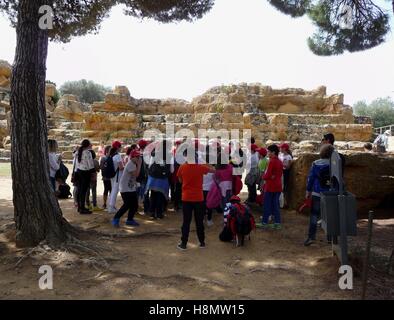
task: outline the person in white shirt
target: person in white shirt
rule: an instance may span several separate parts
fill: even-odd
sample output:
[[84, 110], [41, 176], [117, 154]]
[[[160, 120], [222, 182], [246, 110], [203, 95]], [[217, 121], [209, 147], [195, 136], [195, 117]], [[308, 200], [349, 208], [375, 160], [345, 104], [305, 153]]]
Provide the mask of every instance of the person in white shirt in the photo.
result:
[[116, 173], [116, 174], [111, 180], [111, 192], [108, 205], [108, 212], [111, 213], [115, 213], [117, 212], [116, 205], [117, 196], [119, 191], [119, 184], [123, 173], [124, 167], [124, 165], [122, 157], [119, 153], [121, 149], [122, 144], [118, 141], [114, 141], [112, 144], [112, 148], [110, 152], [110, 155], [113, 159], [114, 169]]
[[91, 144], [89, 140], [86, 139], [82, 141], [77, 154], [76, 163], [78, 186], [78, 212], [81, 214], [91, 214], [92, 212], [85, 207], [85, 204], [87, 191], [90, 185], [91, 177], [92, 172], [95, 170], [95, 166], [90, 148], [91, 148]]
[[287, 143], [283, 143], [279, 146], [280, 148], [280, 152], [278, 158], [280, 159], [283, 164], [283, 194], [284, 198], [283, 207], [287, 207], [288, 190], [288, 186], [290, 174], [290, 169], [293, 159], [290, 149], [290, 147]]
[[389, 136], [391, 136], [391, 130], [387, 130], [382, 134], [379, 135], [375, 140], [373, 144], [376, 146], [377, 152], [381, 153], [385, 153], [386, 152], [388, 148], [388, 144]]
[[56, 140], [49, 139], [48, 142], [49, 159], [50, 173], [50, 180], [53, 191], [56, 191], [56, 177], [55, 179], [56, 173], [60, 168], [61, 156], [62, 155], [57, 155], [56, 153], [58, 149], [58, 145]]
[[112, 225], [115, 227], [119, 227], [119, 223], [122, 216], [128, 211], [128, 217], [125, 225], [132, 226], [139, 226], [139, 223], [134, 220], [134, 217], [138, 210], [138, 197], [137, 188], [138, 184], [136, 180], [140, 172], [141, 167], [142, 163], [142, 158], [139, 150], [134, 149], [129, 155], [129, 159], [124, 169], [124, 171], [120, 181], [119, 189], [123, 200], [123, 204], [112, 220]]
[[257, 195], [257, 185], [259, 181], [259, 174], [258, 165], [259, 159], [258, 146], [255, 144], [251, 144], [251, 148], [250, 165], [250, 170], [247, 174], [245, 178], [245, 184], [247, 185], [248, 189], [248, 194], [247, 203], [255, 203]]

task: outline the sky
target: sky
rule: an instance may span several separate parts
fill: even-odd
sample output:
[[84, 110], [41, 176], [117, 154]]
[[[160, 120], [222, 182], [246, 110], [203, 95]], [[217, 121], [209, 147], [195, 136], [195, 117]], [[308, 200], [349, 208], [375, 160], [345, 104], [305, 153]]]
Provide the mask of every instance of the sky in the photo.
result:
[[[327, 85], [328, 94], [344, 93], [345, 103], [350, 105], [360, 100], [371, 101], [376, 98], [390, 96], [394, 98], [394, 37], [391, 32], [383, 45], [367, 51], [331, 57], [317, 57], [307, 47], [307, 38], [314, 33], [314, 27], [307, 17], [294, 19], [279, 12], [264, 0], [216, 0], [214, 8], [200, 20], [193, 23], [161, 24], [151, 20], [139, 20], [122, 14], [122, 7], [115, 7], [97, 35], [90, 35], [74, 39], [68, 44], [50, 43], [47, 65], [47, 78], [59, 86], [66, 81], [86, 79], [111, 87], [125, 84], [134, 98], [179, 98], [190, 100], [217, 85], [259, 82], [277, 88], [291, 87], [309, 89], [314, 89], [321, 85]], [[0, 58], [12, 63], [16, 44], [15, 33], [4, 16], [0, 16]]]

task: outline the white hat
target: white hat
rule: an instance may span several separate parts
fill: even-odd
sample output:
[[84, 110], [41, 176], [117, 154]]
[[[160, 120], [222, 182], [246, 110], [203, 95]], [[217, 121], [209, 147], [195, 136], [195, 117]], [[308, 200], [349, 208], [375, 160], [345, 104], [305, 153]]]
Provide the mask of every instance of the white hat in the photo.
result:
[[391, 130], [387, 130], [383, 133], [386, 135], [390, 136], [391, 134]]

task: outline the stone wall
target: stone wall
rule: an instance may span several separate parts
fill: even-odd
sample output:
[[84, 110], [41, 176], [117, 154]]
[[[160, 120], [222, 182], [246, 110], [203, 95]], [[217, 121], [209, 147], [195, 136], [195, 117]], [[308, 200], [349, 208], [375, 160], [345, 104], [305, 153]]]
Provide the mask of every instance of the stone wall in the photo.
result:
[[[382, 156], [374, 153], [354, 152], [345, 152], [344, 153], [346, 159], [345, 174], [345, 182], [347, 190], [356, 195], [358, 207], [358, 213], [359, 217], [363, 217], [367, 216], [369, 210], [375, 210], [378, 214], [386, 216], [394, 217], [394, 204], [392, 200], [394, 197], [394, 156]], [[292, 209], [297, 209], [302, 203], [305, 197], [307, 176], [312, 162], [320, 157], [315, 153], [305, 153], [300, 155], [293, 163], [291, 171], [289, 189], [291, 191], [289, 195], [289, 204]]]
[[114, 92], [107, 94], [104, 101], [94, 103], [91, 107], [89, 112], [83, 112], [75, 101], [70, 101], [66, 104], [61, 100], [53, 115], [70, 121], [83, 123], [82, 137], [87, 137], [96, 141], [109, 140], [116, 138], [127, 141], [134, 137], [141, 137], [146, 129], [158, 129], [164, 132], [166, 123], [174, 123], [175, 131], [185, 128], [190, 129], [196, 134], [199, 129], [215, 130], [226, 129], [250, 129], [259, 144], [264, 144], [268, 140], [280, 141], [287, 140], [297, 142], [305, 140], [320, 140], [322, 133], [331, 131], [342, 141], [369, 141], [372, 133], [372, 124], [356, 124], [352, 113], [352, 109], [343, 103], [343, 95], [326, 96], [326, 87], [320, 87], [312, 91], [308, 91], [301, 89], [287, 89], [279, 90], [259, 84], [242, 84], [238, 85], [214, 87], [190, 102], [177, 99], [136, 99], [131, 96], [129, 90], [123, 86], [116, 87]]

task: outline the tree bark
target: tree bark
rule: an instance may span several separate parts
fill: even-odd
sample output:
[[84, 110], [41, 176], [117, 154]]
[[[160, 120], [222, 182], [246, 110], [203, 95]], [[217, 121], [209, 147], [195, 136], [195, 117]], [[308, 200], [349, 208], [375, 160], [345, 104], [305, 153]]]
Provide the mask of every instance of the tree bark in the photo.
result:
[[11, 160], [14, 213], [16, 228], [16, 242], [18, 246], [33, 246], [45, 240], [52, 244], [58, 244], [66, 240], [69, 225], [63, 217], [58, 202], [50, 185], [46, 119], [45, 96], [46, 63], [48, 46], [48, 31], [39, 29], [39, 7], [45, 4], [50, 4], [49, 0], [21, 0], [19, 4], [17, 32], [17, 43], [11, 83]]

